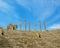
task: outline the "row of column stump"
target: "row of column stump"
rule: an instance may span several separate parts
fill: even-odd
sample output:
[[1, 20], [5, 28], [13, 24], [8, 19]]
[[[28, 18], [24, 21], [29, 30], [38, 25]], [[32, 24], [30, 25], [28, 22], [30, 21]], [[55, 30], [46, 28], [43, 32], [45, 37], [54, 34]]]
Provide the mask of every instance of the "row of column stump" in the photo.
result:
[[[41, 21], [39, 21], [40, 26], [39, 24], [40, 30], [40, 32], [42, 32], [42, 28]], [[22, 32], [22, 20], [20, 20], [20, 29]], [[26, 19], [24, 22], [24, 31], [26, 31]], [[31, 31], [30, 24], [30, 20], [28, 23], [28, 30]], [[46, 21], [44, 21], [44, 28], [46, 32]], [[38, 25], [34, 24], [34, 31], [38, 30], [36, 28], [36, 26]]]
[[[18, 26], [14, 24], [10, 24], [7, 26], [7, 30], [17, 30]], [[26, 27], [27, 27], [26, 23], [26, 19], [24, 22], [24, 30], [26, 33]], [[20, 20], [20, 31], [22, 31], [22, 20]], [[40, 27], [40, 32], [42, 32], [42, 28], [41, 21], [39, 21]], [[28, 22], [28, 26], [29, 32], [31, 31], [30, 24], [30, 22]], [[1, 26], [0, 28], [0, 33], [1, 31], [3, 36], [4, 32], [3, 34], [3, 28]], [[46, 32], [46, 20], [44, 23], [44, 28]], [[36, 24], [34, 24], [34, 31], [38, 30], [36, 28]]]

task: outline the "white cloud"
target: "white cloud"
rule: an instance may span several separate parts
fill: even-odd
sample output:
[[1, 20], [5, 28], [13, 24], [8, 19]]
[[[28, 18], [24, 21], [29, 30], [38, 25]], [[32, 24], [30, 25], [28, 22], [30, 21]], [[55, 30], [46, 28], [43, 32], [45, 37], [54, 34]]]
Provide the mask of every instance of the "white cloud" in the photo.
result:
[[0, 0], [0, 11], [6, 14], [8, 14], [15, 9], [14, 8], [14, 7], [9, 4], [8, 3], [3, 1], [4, 0]]
[[0, 0], [0, 8], [2, 9], [9, 10], [13, 8], [12, 6], [2, 0]]
[[60, 29], [60, 24], [54, 24], [47, 29], [51, 30], [56, 29]]
[[20, 5], [24, 6], [26, 8], [30, 11], [31, 11], [31, 4], [32, 4], [31, 0], [16, 0], [16, 2]]
[[[15, 17], [13, 18], [19, 18], [19, 17], [15, 10], [14, 6], [13, 6], [2, 0], [0, 0], [0, 12], [2, 12], [2, 14], [7, 14], [6, 15], [7, 16], [11, 16], [9, 18]], [[5, 15], [4, 15], [4, 16], [5, 16]]]
[[3, 26], [9, 23], [14, 23], [18, 22], [19, 18], [20, 18], [18, 14], [16, 12], [14, 6], [13, 6], [2, 0], [0, 0], [0, 25]]
[[60, 0], [56, 0], [53, 2], [57, 5], [60, 5]]
[[54, 22], [59, 19], [60, 19], [60, 14], [57, 14], [54, 18], [48, 21], [47, 24], [50, 24]]
[[50, 14], [52, 14], [56, 8], [60, 3], [60, 0], [16, 0], [18, 4], [23, 6], [28, 9], [30, 10], [28, 11], [32, 11], [33, 15], [33, 16], [37, 16], [39, 18], [37, 19], [41, 19], [44, 20], [45, 18], [50, 16]]
[[39, 17], [37, 18], [43, 20], [49, 17], [50, 17], [51, 14], [54, 13], [55, 10], [57, 6], [59, 6], [58, 2], [60, 2], [60, 1], [50, 0], [33, 0], [33, 2], [32, 3], [34, 4], [32, 4], [33, 10], [34, 16], [35, 16]]

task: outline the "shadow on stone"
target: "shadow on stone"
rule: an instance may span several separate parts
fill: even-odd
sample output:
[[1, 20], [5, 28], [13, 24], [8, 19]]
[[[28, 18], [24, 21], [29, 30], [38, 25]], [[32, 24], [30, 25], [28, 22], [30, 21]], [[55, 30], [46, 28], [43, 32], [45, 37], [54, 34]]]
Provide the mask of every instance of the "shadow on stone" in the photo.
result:
[[0, 36], [0, 48], [14, 48], [10, 45], [12, 44], [7, 40], [9, 39], [4, 38], [6, 37]]

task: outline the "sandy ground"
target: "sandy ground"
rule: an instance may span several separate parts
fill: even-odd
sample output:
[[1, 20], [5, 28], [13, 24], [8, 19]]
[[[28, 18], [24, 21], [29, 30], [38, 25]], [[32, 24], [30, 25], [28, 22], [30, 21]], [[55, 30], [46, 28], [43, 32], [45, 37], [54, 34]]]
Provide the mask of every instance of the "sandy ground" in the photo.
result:
[[33, 32], [29, 32], [15, 31], [6, 31], [5, 29], [4, 33], [5, 32], [3, 36], [1, 34], [0, 37], [0, 48], [60, 48], [60, 30], [55, 30], [42, 32], [35, 32], [31, 31]]

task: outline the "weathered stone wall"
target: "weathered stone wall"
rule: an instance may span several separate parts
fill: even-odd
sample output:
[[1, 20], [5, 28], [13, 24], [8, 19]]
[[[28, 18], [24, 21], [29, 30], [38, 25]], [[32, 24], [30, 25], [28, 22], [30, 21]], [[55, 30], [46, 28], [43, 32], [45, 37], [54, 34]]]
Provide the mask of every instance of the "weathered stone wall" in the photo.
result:
[[14, 24], [10, 24], [7, 26], [7, 30], [17, 30], [18, 26]]

